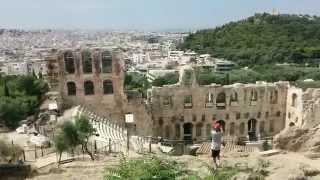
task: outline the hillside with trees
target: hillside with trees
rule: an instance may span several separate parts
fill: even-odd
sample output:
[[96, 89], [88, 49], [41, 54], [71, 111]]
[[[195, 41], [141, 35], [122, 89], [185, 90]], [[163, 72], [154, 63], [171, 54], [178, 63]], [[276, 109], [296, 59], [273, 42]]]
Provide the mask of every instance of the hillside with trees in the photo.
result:
[[19, 124], [20, 121], [35, 113], [37, 109], [41, 102], [41, 99], [48, 89], [47, 85], [42, 79], [38, 79], [35, 75], [21, 76], [0, 76], [0, 121], [4, 122], [5, 125], [10, 128], [16, 128]]
[[200, 53], [206, 53], [210, 54], [214, 57], [225, 58], [233, 61], [243, 66], [248, 66], [260, 64], [281, 63], [287, 62], [300, 64], [304, 63], [317, 64], [320, 57], [320, 17], [305, 15], [272, 15], [266, 13], [262, 14], [258, 14], [243, 20], [236, 22], [231, 22], [220, 27], [213, 29], [201, 30], [193, 34], [191, 34], [186, 38], [184, 43], [180, 45], [180, 48], [184, 50], [190, 49]]

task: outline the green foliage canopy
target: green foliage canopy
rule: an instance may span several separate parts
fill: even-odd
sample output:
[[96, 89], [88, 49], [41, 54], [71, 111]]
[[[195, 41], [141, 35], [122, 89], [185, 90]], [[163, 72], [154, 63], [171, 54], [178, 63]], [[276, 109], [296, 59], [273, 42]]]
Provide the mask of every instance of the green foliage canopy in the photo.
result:
[[179, 78], [179, 74], [177, 73], [168, 73], [163, 76], [156, 78], [152, 83], [153, 86], [162, 87], [163, 85], [167, 85], [176, 84], [178, 82]]
[[40, 103], [43, 96], [48, 90], [48, 86], [42, 79], [38, 79], [32, 76], [0, 76], [0, 119], [10, 128], [14, 128], [18, 126], [19, 122], [35, 112]]
[[286, 62], [301, 63], [318, 63], [320, 56], [320, 18], [315, 16], [311, 17], [307, 15], [271, 15], [266, 13], [262, 13], [237, 22], [232, 22], [213, 29], [201, 30], [193, 34], [190, 34], [180, 46], [182, 50], [190, 49], [200, 53], [208, 53], [216, 57], [225, 58], [234, 61], [241, 65], [251, 66], [258, 64], [265, 64]]

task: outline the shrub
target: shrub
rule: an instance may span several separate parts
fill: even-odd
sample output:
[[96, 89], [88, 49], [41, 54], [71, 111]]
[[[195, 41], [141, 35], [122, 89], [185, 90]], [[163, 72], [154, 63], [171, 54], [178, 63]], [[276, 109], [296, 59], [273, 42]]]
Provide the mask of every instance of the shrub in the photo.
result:
[[107, 180], [123, 180], [127, 179], [136, 180], [145, 179], [168, 180], [175, 179], [182, 175], [182, 170], [178, 163], [164, 159], [159, 158], [154, 156], [146, 156], [142, 158], [138, 158], [133, 160], [128, 160], [123, 156], [120, 161], [120, 163], [118, 166], [106, 169], [106, 173], [104, 179]]

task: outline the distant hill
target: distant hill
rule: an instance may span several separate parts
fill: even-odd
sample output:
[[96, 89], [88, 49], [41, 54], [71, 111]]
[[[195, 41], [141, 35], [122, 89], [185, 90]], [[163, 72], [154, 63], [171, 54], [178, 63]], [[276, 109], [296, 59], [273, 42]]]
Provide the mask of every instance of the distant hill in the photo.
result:
[[290, 62], [291, 63], [312, 63], [317, 62], [320, 58], [320, 17], [305, 15], [272, 15], [265, 13], [263, 14], [257, 14], [244, 20], [229, 23], [217, 28], [213, 29], [202, 30], [190, 35], [186, 38], [184, 43], [180, 45], [180, 49], [192, 49], [199, 53], [207, 53], [211, 54], [215, 57], [219, 57], [229, 59], [243, 65], [264, 64]]

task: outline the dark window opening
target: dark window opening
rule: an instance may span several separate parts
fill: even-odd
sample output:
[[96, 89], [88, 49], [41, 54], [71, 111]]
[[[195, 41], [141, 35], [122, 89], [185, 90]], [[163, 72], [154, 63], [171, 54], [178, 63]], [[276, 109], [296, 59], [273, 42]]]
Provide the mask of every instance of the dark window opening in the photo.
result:
[[64, 54], [65, 69], [66, 71], [67, 72], [71, 74], [75, 73], [75, 70], [74, 57], [72, 53], [73, 52], [67, 52], [65, 53]]
[[94, 93], [94, 85], [92, 81], [85, 81], [84, 86], [85, 95], [93, 95]]
[[82, 52], [82, 59], [83, 73], [92, 73], [92, 60], [91, 53], [89, 51], [86, 51]]
[[75, 96], [76, 94], [76, 84], [73, 82], [68, 82], [67, 85], [67, 91], [69, 96]]
[[113, 84], [111, 80], [106, 80], [103, 82], [104, 94], [113, 94]]
[[219, 93], [216, 100], [217, 108], [220, 109], [224, 109], [225, 107], [226, 100], [226, 96], [224, 92], [220, 92], [222, 93]]
[[230, 123], [230, 125], [229, 133], [232, 137], [235, 133], [235, 123], [234, 122]]
[[102, 72], [105, 73], [111, 73], [112, 71], [112, 56], [110, 52], [108, 51], [106, 51], [102, 53]]
[[196, 135], [197, 137], [201, 137], [202, 135], [202, 129], [203, 125], [204, 124], [200, 123], [196, 125]]
[[181, 132], [180, 134], [181, 129], [180, 124], [176, 124], [175, 127], [175, 134], [176, 138], [180, 138], [181, 136]]

